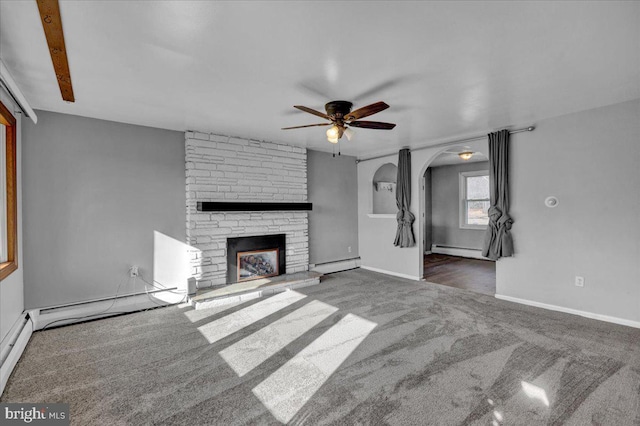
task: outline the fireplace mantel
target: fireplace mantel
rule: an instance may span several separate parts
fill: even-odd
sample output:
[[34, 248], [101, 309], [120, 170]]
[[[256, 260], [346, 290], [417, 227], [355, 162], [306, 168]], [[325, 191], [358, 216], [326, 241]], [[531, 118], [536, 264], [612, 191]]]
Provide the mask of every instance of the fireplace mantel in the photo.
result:
[[203, 212], [228, 212], [251, 211], [312, 211], [312, 203], [304, 202], [197, 202], [197, 210]]

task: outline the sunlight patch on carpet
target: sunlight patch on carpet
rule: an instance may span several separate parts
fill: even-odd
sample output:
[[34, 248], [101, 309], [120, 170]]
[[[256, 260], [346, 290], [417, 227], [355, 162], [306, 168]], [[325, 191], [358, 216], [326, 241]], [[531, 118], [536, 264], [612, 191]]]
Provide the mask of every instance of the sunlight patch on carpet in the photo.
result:
[[201, 309], [192, 309], [184, 312], [184, 315], [193, 323], [200, 321], [207, 318], [218, 314], [235, 307], [241, 304], [246, 303], [246, 301], [237, 301], [239, 302], [230, 303], [222, 305], [209, 308]]
[[281, 293], [219, 319], [198, 327], [199, 330], [209, 343], [214, 343], [278, 311], [296, 302], [305, 298], [307, 296], [295, 291], [290, 290]]
[[303, 407], [326, 381], [371, 332], [378, 324], [352, 314], [347, 315], [262, 382], [251, 390], [278, 420], [286, 424]]
[[524, 392], [529, 398], [534, 399], [539, 401], [547, 407], [549, 407], [550, 404], [546, 394], [545, 390], [539, 387], [525, 381], [521, 381], [522, 388]]
[[220, 355], [233, 369], [241, 377], [246, 374], [292, 342], [339, 309], [319, 301], [312, 301], [282, 318], [221, 351]]

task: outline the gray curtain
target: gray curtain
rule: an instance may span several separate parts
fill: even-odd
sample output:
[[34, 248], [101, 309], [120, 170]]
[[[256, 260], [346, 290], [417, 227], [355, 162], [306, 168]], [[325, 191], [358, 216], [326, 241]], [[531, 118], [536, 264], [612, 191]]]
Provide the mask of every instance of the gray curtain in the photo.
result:
[[410, 182], [411, 176], [411, 157], [409, 149], [403, 149], [399, 151], [396, 190], [396, 203], [398, 208], [397, 219], [398, 226], [394, 246], [409, 247], [415, 245], [415, 241], [412, 226], [415, 219], [414, 215], [409, 211], [411, 200], [411, 186]]
[[489, 142], [490, 194], [489, 223], [484, 241], [482, 255], [495, 261], [501, 257], [510, 257], [513, 253], [513, 245], [510, 231], [513, 221], [509, 215], [508, 180], [508, 162], [509, 130], [503, 130], [488, 134]]

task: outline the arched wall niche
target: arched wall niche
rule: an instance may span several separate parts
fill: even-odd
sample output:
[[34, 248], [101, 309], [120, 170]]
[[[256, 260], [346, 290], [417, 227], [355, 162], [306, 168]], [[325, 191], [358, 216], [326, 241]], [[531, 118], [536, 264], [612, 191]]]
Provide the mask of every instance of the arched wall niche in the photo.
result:
[[396, 214], [397, 211], [396, 200], [397, 166], [391, 163], [385, 163], [378, 168], [374, 175], [372, 183], [372, 214]]

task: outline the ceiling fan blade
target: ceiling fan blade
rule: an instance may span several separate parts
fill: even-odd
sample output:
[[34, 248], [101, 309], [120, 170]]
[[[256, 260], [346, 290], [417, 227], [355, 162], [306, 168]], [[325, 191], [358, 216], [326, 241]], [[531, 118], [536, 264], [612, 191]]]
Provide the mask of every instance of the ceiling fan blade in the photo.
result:
[[353, 121], [347, 124], [350, 126], [364, 128], [389, 130], [394, 128], [397, 124], [390, 123], [371, 121]]
[[289, 127], [282, 128], [282, 130], [294, 129], [310, 127], [321, 126], [326, 126], [334, 124], [330, 122], [329, 123], [315, 124], [306, 125]]
[[294, 108], [296, 108], [305, 112], [324, 118], [328, 120], [332, 120], [329, 116], [324, 113], [317, 111], [307, 107], [298, 105], [295, 105]]
[[371, 104], [353, 111], [346, 115], [345, 120], [355, 120], [369, 116], [389, 108], [389, 105], [384, 102], [376, 102], [378, 103]]
[[394, 80], [388, 80], [381, 83], [375, 86], [370, 88], [364, 92], [357, 95], [351, 98], [355, 103], [364, 99], [378, 95], [378, 93], [388, 89], [398, 84], [398, 82], [402, 80], [402, 78], [398, 78]]
[[[354, 103], [358, 103], [372, 97], [384, 97], [379, 95], [399, 86], [405, 86], [408, 84], [415, 82], [420, 79], [420, 76], [413, 74], [405, 74], [407, 75], [400, 76], [381, 82], [375, 86], [350, 98]], [[397, 111], [397, 105], [394, 104], [394, 111]]]

